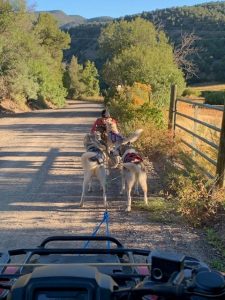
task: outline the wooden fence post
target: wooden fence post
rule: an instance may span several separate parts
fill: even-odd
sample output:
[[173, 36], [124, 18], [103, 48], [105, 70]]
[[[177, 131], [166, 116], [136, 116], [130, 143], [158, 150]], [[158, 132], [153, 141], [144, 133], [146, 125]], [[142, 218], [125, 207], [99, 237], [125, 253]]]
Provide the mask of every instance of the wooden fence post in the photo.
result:
[[168, 127], [169, 130], [172, 130], [174, 127], [174, 117], [175, 113], [174, 115], [176, 101], [177, 91], [177, 85], [171, 85], [170, 103], [169, 110]]
[[222, 123], [221, 130], [219, 148], [217, 160], [217, 163], [216, 174], [218, 178], [218, 180], [217, 185], [220, 187], [225, 187], [225, 104], [224, 102], [224, 107]]

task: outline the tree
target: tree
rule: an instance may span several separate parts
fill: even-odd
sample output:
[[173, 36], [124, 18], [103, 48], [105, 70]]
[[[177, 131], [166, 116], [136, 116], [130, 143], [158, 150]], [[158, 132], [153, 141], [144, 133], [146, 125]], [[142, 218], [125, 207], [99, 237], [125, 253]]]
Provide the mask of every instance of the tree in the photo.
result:
[[175, 60], [178, 66], [183, 70], [186, 75], [187, 80], [188, 79], [194, 76], [198, 78], [197, 74], [199, 70], [198, 66], [197, 65], [193, 60], [193, 56], [198, 54], [200, 50], [200, 48], [195, 45], [197, 40], [198, 41], [201, 39], [193, 33], [185, 33], [181, 35], [181, 43], [174, 48], [174, 54]]
[[110, 87], [114, 87], [118, 85], [127, 85], [131, 86], [136, 82], [147, 84], [152, 86], [152, 95], [157, 104], [163, 105], [169, 101], [170, 84], [177, 83], [181, 92], [182, 92], [185, 84], [182, 72], [178, 67], [174, 61], [173, 50], [166, 37], [162, 31], [157, 31], [152, 23], [138, 18], [130, 22], [121, 21], [109, 26], [109, 28], [104, 29], [100, 38], [102, 50], [107, 51], [108, 59], [103, 69], [103, 77], [105, 81]]
[[64, 32], [59, 29], [56, 19], [54, 17], [47, 13], [40, 13], [38, 17], [37, 21], [35, 25], [35, 32], [38, 36], [41, 45], [45, 47], [50, 53], [53, 58], [56, 59], [61, 62], [63, 56], [62, 51], [63, 49], [67, 49], [69, 48], [70, 38], [69, 34]]
[[83, 92], [85, 88], [82, 82], [81, 81], [82, 72], [83, 68], [82, 65], [79, 65], [76, 57], [74, 56], [73, 55], [70, 64], [67, 66], [66, 71], [64, 75], [64, 86], [67, 88], [68, 92], [68, 98], [74, 99], [82, 95]]
[[140, 45], [150, 47], [154, 47], [159, 44], [164, 43], [169, 43], [165, 35], [162, 31], [157, 31], [154, 25], [150, 22], [139, 17], [129, 22], [124, 20], [116, 22], [110, 24], [102, 30], [99, 39], [99, 43], [101, 52], [106, 58], [110, 59], [115, 56], [121, 53], [122, 51], [131, 47]]
[[100, 90], [99, 89], [99, 83], [98, 76], [99, 78], [98, 72], [93, 62], [92, 62], [88, 60], [85, 64], [82, 74], [82, 76], [81, 80], [83, 83], [85, 87], [84, 94], [88, 96], [95, 96], [99, 95]]
[[[0, 48], [0, 80], [1, 84], [0, 93], [0, 98], [8, 97], [15, 101], [24, 103], [29, 99], [46, 99], [59, 106], [63, 105], [66, 91], [63, 87], [62, 82], [62, 68], [61, 64], [62, 56], [62, 51], [64, 47], [68, 47], [68, 42], [67, 35], [63, 33], [57, 28], [53, 26], [53, 21], [51, 28], [48, 28], [49, 23], [39, 22], [33, 23], [33, 17], [30, 12], [26, 12], [25, 0], [0, 0], [0, 7], [1, 11], [0, 18]], [[49, 33], [49, 39], [41, 39], [39, 24], [43, 30]], [[45, 20], [50, 20], [47, 16]], [[48, 40], [49, 44], [46, 42]]]

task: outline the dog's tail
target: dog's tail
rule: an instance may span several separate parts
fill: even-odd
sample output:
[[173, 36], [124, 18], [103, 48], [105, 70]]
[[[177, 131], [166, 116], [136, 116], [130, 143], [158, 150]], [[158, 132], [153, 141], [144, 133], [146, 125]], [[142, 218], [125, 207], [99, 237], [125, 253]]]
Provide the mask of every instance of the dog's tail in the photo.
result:
[[126, 170], [127, 168], [130, 172], [134, 172], [136, 174], [140, 173], [140, 172], [142, 169], [142, 164], [138, 163], [140, 164], [135, 164], [131, 162], [127, 162], [129, 163], [123, 163], [123, 166]]
[[84, 152], [86, 153], [82, 154], [81, 159], [82, 166], [84, 170], [88, 169], [90, 167], [90, 163], [89, 159], [95, 156], [97, 154], [93, 152]]
[[143, 129], [137, 129], [136, 131], [132, 133], [129, 137], [125, 138], [123, 142], [121, 143], [123, 144], [132, 143], [136, 141], [140, 136], [143, 131]]

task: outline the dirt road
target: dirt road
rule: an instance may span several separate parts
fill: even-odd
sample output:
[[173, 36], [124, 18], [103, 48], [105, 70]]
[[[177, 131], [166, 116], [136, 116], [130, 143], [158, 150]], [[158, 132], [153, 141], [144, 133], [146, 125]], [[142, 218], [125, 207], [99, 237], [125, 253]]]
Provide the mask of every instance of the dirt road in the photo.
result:
[[[89, 195], [84, 208], [80, 209], [78, 205], [81, 193], [82, 177], [82, 171], [80, 161], [80, 157], [83, 151], [83, 135], [88, 132], [95, 118], [99, 115], [100, 105], [81, 102], [74, 102], [70, 101], [65, 109], [39, 111], [28, 113], [18, 114], [0, 119], [0, 221], [0, 248], [30, 247], [38, 245], [42, 239], [51, 235], [70, 234], [90, 234], [101, 219], [104, 211], [99, 191], [95, 189], [92, 195]], [[125, 199], [119, 198], [119, 179], [108, 182], [108, 194], [110, 201], [110, 229], [112, 234], [128, 246], [155, 248], [169, 248], [199, 257], [207, 261], [211, 258], [209, 248], [202, 240], [202, 236], [188, 227], [183, 227], [172, 225], [163, 225], [151, 222], [150, 213], [133, 211], [129, 214], [125, 213]], [[151, 185], [155, 179], [150, 175], [150, 194], [151, 192]]]

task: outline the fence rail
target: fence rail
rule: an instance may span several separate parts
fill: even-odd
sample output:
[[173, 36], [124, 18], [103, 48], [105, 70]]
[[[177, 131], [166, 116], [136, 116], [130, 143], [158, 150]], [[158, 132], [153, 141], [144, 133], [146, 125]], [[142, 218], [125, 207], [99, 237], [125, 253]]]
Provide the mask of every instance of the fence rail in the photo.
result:
[[[193, 156], [197, 153], [198, 154], [210, 163], [216, 167], [216, 176], [218, 179], [217, 184], [221, 187], [225, 187], [225, 103], [223, 107], [214, 106], [184, 99], [177, 98], [176, 94], [177, 88], [175, 84], [171, 88], [170, 107], [169, 112], [169, 116], [168, 129], [173, 131], [175, 136], [176, 132], [176, 128], [178, 128], [185, 132], [189, 134], [193, 137], [192, 144], [182, 139], [181, 140], [184, 144], [192, 150]], [[200, 107], [223, 112], [222, 126], [219, 128], [213, 125], [198, 119], [198, 108]], [[216, 144], [204, 137], [200, 136], [197, 132], [197, 124], [200, 124], [215, 131], [220, 133], [220, 140], [219, 145]], [[196, 143], [196, 139], [201, 141], [210, 146], [218, 151], [217, 160], [214, 160], [197, 148]], [[194, 117], [185, 114], [178, 111], [177, 106], [177, 102], [181, 102], [189, 104], [194, 108]], [[186, 119], [190, 120], [194, 122], [193, 131], [183, 126], [177, 122], [177, 116], [180, 116]], [[207, 170], [205, 174], [209, 174]]]

